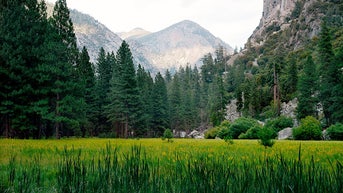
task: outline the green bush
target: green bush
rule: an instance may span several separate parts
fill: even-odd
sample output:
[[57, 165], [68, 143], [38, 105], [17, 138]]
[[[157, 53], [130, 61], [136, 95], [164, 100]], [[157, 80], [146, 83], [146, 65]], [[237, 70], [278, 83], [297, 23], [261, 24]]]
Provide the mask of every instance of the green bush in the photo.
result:
[[293, 135], [294, 139], [299, 140], [318, 140], [322, 139], [322, 133], [321, 124], [318, 120], [311, 116], [307, 116], [307, 117], [301, 120], [301, 122], [300, 126], [294, 129], [293, 130]]
[[105, 131], [105, 133], [101, 133], [97, 136], [100, 138], [116, 138], [116, 133], [114, 132], [110, 132], [106, 133]]
[[210, 129], [205, 132], [205, 139], [215, 139], [217, 136], [219, 131], [219, 127], [220, 126], [216, 127]]
[[245, 133], [240, 134], [238, 138], [241, 139], [256, 139], [260, 138], [258, 136], [258, 132], [263, 128], [259, 125], [255, 125], [255, 126], [247, 130], [247, 132]]
[[[226, 120], [222, 122], [219, 126], [215, 127], [216, 128], [218, 129], [216, 135], [213, 139], [217, 137], [221, 138], [222, 139], [223, 139], [228, 136], [229, 136], [229, 132], [230, 122]], [[210, 137], [209, 139], [211, 139]]]
[[274, 119], [268, 120], [265, 125], [265, 127], [271, 128], [276, 132], [278, 132], [288, 127], [293, 127], [293, 122], [292, 118], [287, 117], [283, 116], [280, 116]]
[[259, 143], [262, 145], [266, 148], [268, 147], [272, 147], [274, 145], [275, 141], [272, 139], [276, 138], [274, 136], [275, 133], [274, 130], [266, 127], [265, 127], [260, 130], [259, 130], [258, 134], [259, 140], [260, 138]]
[[238, 138], [240, 134], [245, 133], [251, 128], [255, 126], [258, 126], [259, 124], [256, 120], [251, 118], [246, 118], [242, 117], [238, 119], [234, 122], [234, 123], [230, 125], [229, 130], [229, 135], [233, 137], [232, 138], [236, 139]]
[[169, 141], [167, 142], [172, 142], [173, 134], [171, 130], [170, 129], [166, 129], [163, 134], [162, 140], [168, 139], [167, 140]]
[[223, 128], [218, 131], [217, 137], [218, 137], [222, 139], [229, 138], [227, 137], [232, 138], [231, 134], [230, 136], [230, 132], [229, 127], [227, 128]]
[[343, 124], [339, 123], [336, 124], [331, 126], [327, 129], [327, 133], [330, 138], [330, 139], [335, 140], [343, 140]]

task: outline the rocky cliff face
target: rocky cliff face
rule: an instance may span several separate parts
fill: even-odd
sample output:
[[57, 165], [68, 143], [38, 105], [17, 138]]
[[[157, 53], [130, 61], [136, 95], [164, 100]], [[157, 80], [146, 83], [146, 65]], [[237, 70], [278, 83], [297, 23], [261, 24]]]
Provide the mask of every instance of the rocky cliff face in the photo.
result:
[[255, 39], [261, 38], [267, 28], [273, 25], [282, 25], [287, 17], [290, 15], [293, 10], [295, 6], [295, 1], [297, 0], [264, 0], [262, 17], [259, 25], [254, 32], [252, 36], [254, 40]]
[[99, 22], [89, 15], [83, 14], [75, 10], [71, 10], [70, 15], [74, 25], [74, 29], [77, 40], [78, 47], [82, 48], [84, 45], [88, 50], [91, 62], [95, 63], [98, 56], [99, 51], [102, 46], [106, 52], [116, 52], [119, 48], [122, 42], [121, 38], [110, 30], [104, 25]]
[[312, 0], [264, 0], [264, 6], [262, 15], [259, 26], [255, 30], [252, 35], [249, 39], [248, 43], [252, 46], [262, 46], [267, 38], [271, 35], [283, 31], [288, 31], [289, 39], [288, 44], [296, 49], [302, 45], [305, 39], [311, 38], [319, 34], [321, 21], [324, 15], [323, 11], [325, 7], [332, 3], [328, 1]]

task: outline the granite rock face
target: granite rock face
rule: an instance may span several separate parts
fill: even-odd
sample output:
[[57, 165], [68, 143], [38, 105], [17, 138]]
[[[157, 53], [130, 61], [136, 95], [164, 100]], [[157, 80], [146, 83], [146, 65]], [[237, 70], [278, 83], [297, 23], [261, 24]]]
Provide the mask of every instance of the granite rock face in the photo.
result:
[[[318, 0], [308, 0], [304, 1], [296, 0], [264, 0], [263, 11], [259, 26], [255, 30], [251, 36], [248, 41], [251, 46], [255, 47], [262, 46], [267, 38], [272, 35], [281, 31], [289, 31], [291, 35], [288, 40], [288, 44], [296, 49], [300, 47], [304, 44], [304, 39], [308, 38], [312, 38], [319, 34], [321, 21], [324, 14], [318, 12], [316, 7], [318, 3]], [[299, 28], [295, 26], [302, 26]]]
[[232, 99], [226, 107], [226, 114], [225, 119], [231, 122], [233, 122], [241, 116], [241, 115], [237, 110], [237, 104], [236, 106], [237, 101], [235, 98], [233, 101]]
[[286, 128], [278, 132], [278, 140], [292, 139], [292, 133], [293, 129], [291, 128]]

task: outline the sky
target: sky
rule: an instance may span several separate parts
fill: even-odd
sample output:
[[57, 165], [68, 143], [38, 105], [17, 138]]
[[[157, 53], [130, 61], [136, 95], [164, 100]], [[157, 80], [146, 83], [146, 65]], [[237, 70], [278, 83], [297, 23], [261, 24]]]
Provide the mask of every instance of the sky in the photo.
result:
[[[263, 0], [67, 0], [68, 7], [90, 15], [114, 32], [126, 32], [139, 27], [151, 32], [156, 32], [184, 20], [190, 20], [197, 23], [230, 45], [234, 48], [238, 48], [243, 47], [249, 37], [258, 25], [262, 15], [263, 5]], [[49, 2], [54, 2], [57, 0], [46, 0]]]

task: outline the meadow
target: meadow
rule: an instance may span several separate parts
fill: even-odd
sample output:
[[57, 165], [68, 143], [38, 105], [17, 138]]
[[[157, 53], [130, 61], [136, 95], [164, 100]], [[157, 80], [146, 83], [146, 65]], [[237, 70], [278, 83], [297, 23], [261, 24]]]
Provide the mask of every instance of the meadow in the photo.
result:
[[265, 148], [258, 144], [257, 140], [237, 140], [231, 145], [222, 140], [210, 140], [176, 139], [171, 143], [157, 139], [73, 139], [51, 140], [23, 140], [1, 139], [0, 144], [0, 192], [176, 192], [259, 192], [263, 193], [270, 192], [343, 192], [343, 142], [331, 141], [277, 141], [272, 148]]

